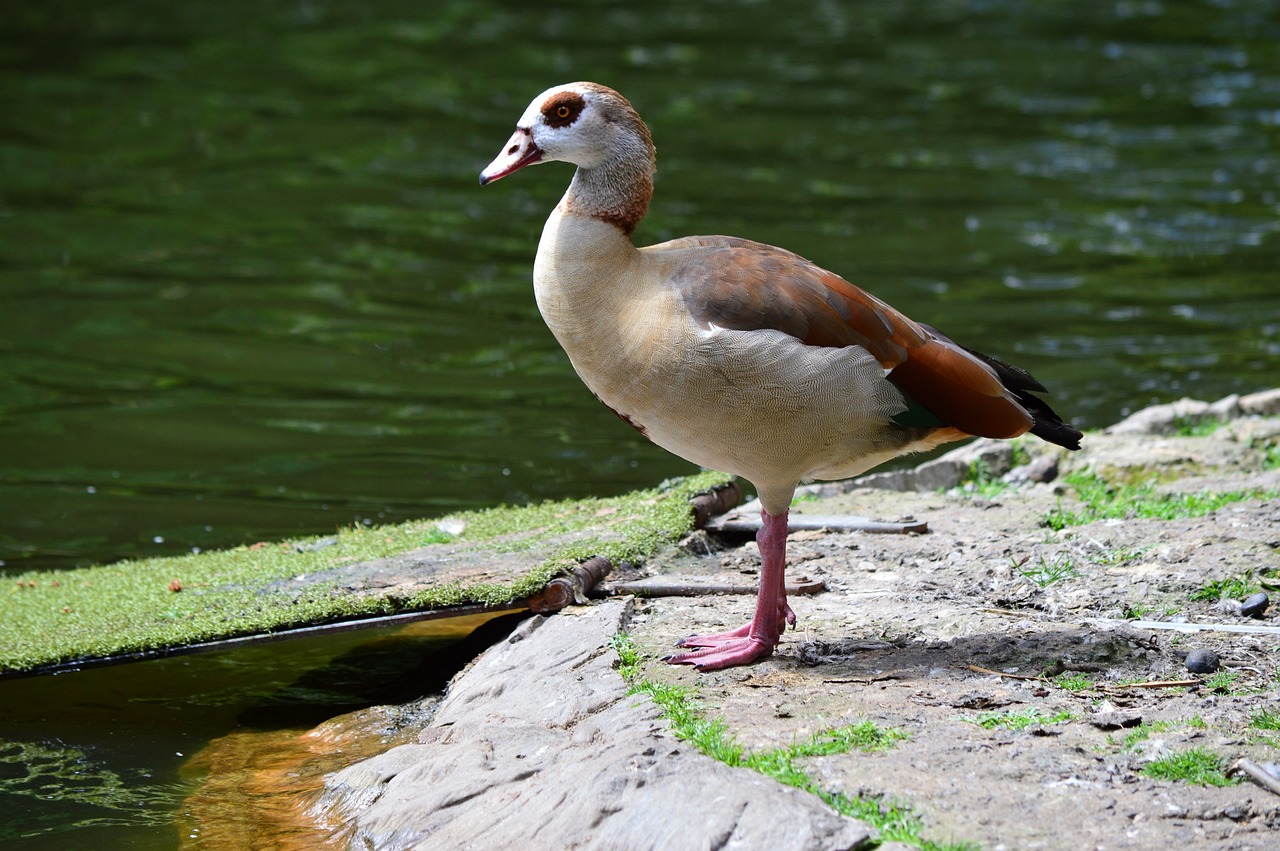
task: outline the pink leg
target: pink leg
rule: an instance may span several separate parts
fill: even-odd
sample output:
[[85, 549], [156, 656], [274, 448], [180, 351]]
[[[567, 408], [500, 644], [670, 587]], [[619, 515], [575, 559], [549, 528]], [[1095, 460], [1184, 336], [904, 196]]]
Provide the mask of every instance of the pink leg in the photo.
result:
[[770, 656], [787, 624], [794, 626], [796, 618], [786, 599], [785, 586], [785, 555], [787, 532], [787, 511], [775, 517], [762, 511], [762, 526], [757, 536], [762, 562], [760, 583], [755, 614], [751, 622], [737, 629], [716, 635], [690, 636], [678, 642], [678, 646], [698, 648], [692, 652], [676, 654], [665, 659], [672, 664], [690, 664], [701, 670], [714, 670], [748, 663]]

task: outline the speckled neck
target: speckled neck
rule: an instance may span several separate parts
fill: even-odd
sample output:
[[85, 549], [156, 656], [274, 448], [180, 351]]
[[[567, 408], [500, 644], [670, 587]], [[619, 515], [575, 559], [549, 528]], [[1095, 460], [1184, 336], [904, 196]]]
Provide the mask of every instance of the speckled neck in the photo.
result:
[[632, 234], [646, 214], [653, 195], [653, 176], [656, 170], [655, 151], [647, 128], [638, 116], [632, 113], [632, 132], [626, 135], [627, 143], [619, 147], [614, 157], [600, 165], [589, 168], [579, 167], [559, 207], [565, 212], [572, 215], [589, 216], [612, 224], [628, 235]]

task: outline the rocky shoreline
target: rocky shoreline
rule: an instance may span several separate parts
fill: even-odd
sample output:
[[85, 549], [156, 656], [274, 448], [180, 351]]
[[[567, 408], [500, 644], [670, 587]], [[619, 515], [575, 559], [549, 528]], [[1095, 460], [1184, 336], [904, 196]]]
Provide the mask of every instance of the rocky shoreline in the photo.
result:
[[[1207, 404], [1190, 400], [1148, 409], [1087, 438], [1079, 454], [1034, 444], [979, 441], [917, 468], [809, 488], [795, 513], [925, 520], [927, 534], [878, 534], [816, 530], [794, 533], [787, 571], [827, 589], [792, 600], [801, 622], [770, 659], [750, 667], [703, 675], [658, 661], [680, 635], [735, 625], [750, 616], [751, 597], [739, 595], [612, 600], [526, 621], [457, 676], [439, 706], [403, 706], [410, 741], [328, 775], [307, 816], [333, 847], [395, 849], [422, 848], [854, 848], [874, 842], [878, 831], [763, 773], [725, 765], [678, 738], [648, 693], [629, 693], [611, 637], [624, 631], [645, 655], [631, 679], [696, 695], [695, 710], [744, 753], [772, 753], [846, 725], [869, 722], [902, 737], [893, 747], [800, 756], [786, 764], [814, 788], [850, 800], [902, 803], [920, 820], [908, 843], [988, 848], [1269, 848], [1280, 825], [1280, 796], [1232, 769], [1242, 761], [1263, 772], [1280, 758], [1280, 624], [1272, 607], [1250, 618], [1238, 601], [1280, 580], [1280, 401], [1279, 390]], [[611, 582], [654, 576], [749, 586], [759, 565], [754, 543], [697, 534]], [[1211, 786], [1153, 770], [1190, 752], [1212, 763]], [[1199, 674], [1187, 670], [1187, 655], [1199, 649], [1220, 660]]]

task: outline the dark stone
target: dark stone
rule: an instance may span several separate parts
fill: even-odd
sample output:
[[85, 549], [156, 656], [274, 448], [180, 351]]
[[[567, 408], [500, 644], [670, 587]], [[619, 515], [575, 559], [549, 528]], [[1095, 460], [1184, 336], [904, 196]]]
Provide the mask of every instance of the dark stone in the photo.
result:
[[1031, 481], [1039, 483], [1047, 483], [1053, 481], [1057, 478], [1059, 470], [1058, 457], [1055, 453], [1044, 455], [1036, 459], [1026, 466], [1026, 476]]
[[1220, 660], [1217, 654], [1211, 650], [1205, 649], [1192, 650], [1186, 657], [1185, 662], [1186, 669], [1193, 673], [1212, 673], [1217, 671], [1221, 666]]
[[1059, 728], [1052, 727], [1048, 727], [1041, 725], [1033, 725], [1026, 730], [1032, 737], [1054, 737], [1062, 735], [1063, 731]]
[[1239, 611], [1241, 615], [1249, 617], [1261, 618], [1269, 605], [1269, 596], [1264, 592], [1259, 592], [1249, 597], [1242, 603]]
[[1133, 711], [1129, 712], [1112, 711], [1099, 713], [1088, 718], [1089, 723], [1096, 728], [1105, 731], [1111, 731], [1134, 728], [1140, 726], [1142, 722], [1142, 714]]
[[1012, 702], [1012, 699], [994, 696], [979, 692], [969, 692], [949, 704], [956, 708], [982, 710], [1006, 705]]

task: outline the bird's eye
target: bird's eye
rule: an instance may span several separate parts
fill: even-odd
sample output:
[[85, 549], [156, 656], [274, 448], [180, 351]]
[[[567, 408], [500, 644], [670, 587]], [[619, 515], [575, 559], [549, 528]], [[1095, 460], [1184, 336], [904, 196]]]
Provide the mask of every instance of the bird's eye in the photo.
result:
[[559, 128], [568, 126], [574, 122], [582, 112], [585, 105], [581, 96], [573, 92], [560, 92], [543, 105], [541, 111], [544, 119], [550, 127]]

